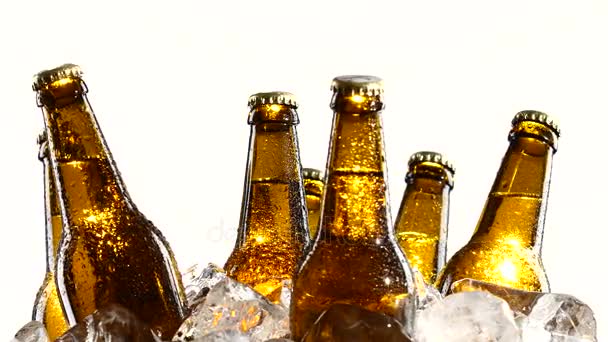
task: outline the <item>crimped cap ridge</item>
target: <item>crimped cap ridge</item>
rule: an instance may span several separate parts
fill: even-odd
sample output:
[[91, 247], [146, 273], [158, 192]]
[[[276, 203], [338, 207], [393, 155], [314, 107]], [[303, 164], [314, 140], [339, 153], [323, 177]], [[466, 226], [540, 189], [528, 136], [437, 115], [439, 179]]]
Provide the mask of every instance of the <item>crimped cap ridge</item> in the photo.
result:
[[297, 109], [298, 105], [296, 96], [292, 93], [279, 91], [275, 91], [273, 92], [262, 92], [251, 95], [248, 100], [248, 106], [251, 108], [260, 105], [271, 104], [275, 104], [288, 106]]
[[323, 180], [323, 174], [320, 170], [312, 168], [303, 168], [302, 171], [302, 176], [304, 179]]
[[430, 162], [438, 164], [442, 166], [448, 170], [453, 174], [455, 173], [455, 169], [452, 163], [441, 154], [437, 152], [431, 151], [420, 151], [412, 154], [408, 162], [408, 166], [411, 167], [416, 164], [427, 162]]
[[37, 91], [52, 83], [62, 79], [69, 78], [81, 78], [83, 73], [80, 67], [75, 64], [67, 63], [55, 68], [47, 70], [44, 70], [36, 74], [33, 78], [33, 82], [32, 87], [34, 91]]
[[331, 90], [335, 93], [346, 95], [357, 95], [376, 96], [384, 94], [384, 83], [382, 79], [376, 76], [364, 75], [345, 75], [343, 76], [339, 76], [334, 78], [331, 85]]
[[530, 121], [539, 123], [545, 125], [554, 131], [559, 138], [561, 133], [557, 119], [553, 118], [547, 114], [539, 111], [533, 110], [525, 110], [517, 113], [514, 117], [512, 121], [512, 126], [514, 126], [521, 122], [526, 121]]

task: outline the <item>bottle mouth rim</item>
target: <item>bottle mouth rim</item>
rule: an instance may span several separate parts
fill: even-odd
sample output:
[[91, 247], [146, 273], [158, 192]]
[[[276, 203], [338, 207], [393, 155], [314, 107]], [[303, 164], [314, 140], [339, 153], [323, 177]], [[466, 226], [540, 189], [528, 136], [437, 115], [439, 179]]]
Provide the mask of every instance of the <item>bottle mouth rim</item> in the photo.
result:
[[449, 169], [442, 167], [435, 163], [436, 170], [431, 170], [430, 168], [422, 169], [411, 169], [406, 173], [405, 180], [406, 184], [410, 184], [416, 179], [431, 179], [445, 183], [445, 186], [449, 186], [450, 190], [454, 188], [454, 174]]
[[552, 128], [546, 124], [530, 120], [522, 120], [514, 125], [510, 131], [507, 140], [512, 141], [518, 138], [529, 138], [538, 140], [550, 146], [555, 154], [558, 148], [559, 134]]

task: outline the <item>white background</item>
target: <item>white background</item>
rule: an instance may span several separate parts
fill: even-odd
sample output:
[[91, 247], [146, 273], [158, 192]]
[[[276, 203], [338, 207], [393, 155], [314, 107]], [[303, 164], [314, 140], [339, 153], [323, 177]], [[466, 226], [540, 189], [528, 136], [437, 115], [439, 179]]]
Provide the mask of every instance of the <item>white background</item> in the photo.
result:
[[141, 211], [163, 231], [173, 248], [181, 267], [208, 262], [223, 264], [232, 247], [239, 214], [248, 136], [246, 100], [252, 92], [275, 90], [291, 91], [299, 97], [301, 161], [304, 166], [324, 168], [331, 121], [329, 84], [334, 76], [353, 73], [378, 75], [385, 79], [387, 105], [384, 118], [392, 208], [395, 217], [405, 185], [403, 181], [408, 155], [423, 148], [446, 152], [457, 168], [450, 218], [449, 255], [464, 245], [472, 233], [506, 147], [511, 118], [519, 109], [539, 109], [560, 118], [563, 134], [555, 160], [543, 247], [544, 261], [554, 292], [574, 294], [595, 309], [601, 336], [606, 334], [608, 311], [605, 289], [607, 236], [606, 131], [608, 67], [608, 4], [604, 1], [526, 1], [438, 1], [337, 1], [324, 3], [279, 1], [260, 2], [216, 1], [99, 1], [94, 4], [80, 1], [3, 1], [0, 5], [0, 150], [1, 154], [0, 201], [3, 234], [0, 251], [0, 339], [7, 339], [30, 318], [32, 301], [44, 275], [44, 231], [42, 175], [35, 140], [43, 122], [30, 87], [33, 73], [70, 61], [83, 66], [93, 108], [131, 194]]

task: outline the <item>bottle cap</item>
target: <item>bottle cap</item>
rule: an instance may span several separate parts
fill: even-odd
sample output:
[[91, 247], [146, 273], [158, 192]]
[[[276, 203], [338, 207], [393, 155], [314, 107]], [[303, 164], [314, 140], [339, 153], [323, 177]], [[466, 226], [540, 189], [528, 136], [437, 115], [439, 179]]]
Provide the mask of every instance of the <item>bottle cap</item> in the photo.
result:
[[69, 78], [81, 78], [82, 74], [82, 70], [78, 65], [72, 64], [65, 64], [56, 68], [42, 71], [35, 75], [33, 79], [33, 84], [32, 86], [34, 91], [37, 91], [47, 86], [52, 83], [62, 79]]
[[384, 91], [384, 87], [383, 80], [380, 78], [375, 76], [357, 75], [346, 75], [344, 76], [339, 76], [334, 78], [331, 85], [331, 89], [334, 93], [338, 93], [344, 95], [362, 95], [373, 96], [382, 95]]
[[436, 152], [430, 151], [421, 151], [413, 154], [410, 158], [408, 164], [411, 169], [414, 165], [422, 163], [427, 162], [435, 163], [440, 165], [446, 169], [449, 170], [452, 175], [455, 173], [455, 169], [452, 163], [448, 160], [441, 154]]
[[304, 179], [321, 180], [322, 182], [323, 178], [323, 173], [319, 170], [312, 168], [303, 168], [302, 171], [302, 175]]
[[512, 126], [514, 126], [521, 122], [528, 121], [536, 122], [545, 125], [554, 131], [559, 138], [560, 132], [559, 126], [556, 120], [548, 115], [542, 112], [533, 110], [520, 111], [520, 112], [516, 114], [512, 121]]
[[273, 91], [275, 92], [263, 92], [254, 94], [249, 97], [248, 104], [250, 108], [260, 105], [271, 104], [275, 104], [288, 106], [297, 109], [298, 105], [297, 100], [294, 94], [287, 92]]

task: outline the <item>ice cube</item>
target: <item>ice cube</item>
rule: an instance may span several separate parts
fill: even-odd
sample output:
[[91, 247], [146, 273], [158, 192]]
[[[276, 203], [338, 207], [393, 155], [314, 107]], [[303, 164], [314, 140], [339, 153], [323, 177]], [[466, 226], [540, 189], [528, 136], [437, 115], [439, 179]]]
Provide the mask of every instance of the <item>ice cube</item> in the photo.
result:
[[463, 279], [453, 283], [450, 291], [453, 293], [461, 292], [480, 291], [488, 292], [506, 301], [514, 312], [525, 315], [529, 314], [533, 304], [541, 293], [539, 292], [532, 292], [515, 289], [502, 286], [472, 279]]
[[505, 301], [486, 292], [462, 292], [447, 296], [441, 302], [436, 302], [418, 314], [415, 323], [415, 334], [417, 342], [485, 342], [489, 341], [500, 342], [521, 342], [520, 331], [514, 319], [514, 314]]
[[238, 282], [228, 277], [224, 277], [211, 288], [204, 301], [195, 306], [189, 316], [179, 329], [173, 341], [190, 341], [199, 339], [212, 333], [237, 330], [245, 334], [251, 342], [264, 341], [273, 338], [281, 338], [289, 335], [289, 322], [288, 311], [283, 306], [274, 304], [248, 286]]
[[63, 335], [56, 340], [56, 342], [89, 342], [98, 341], [127, 342], [158, 342], [161, 340], [153, 334], [151, 330], [132, 313], [122, 306], [116, 304], [112, 304], [99, 310], [88, 316], [81, 322], [69, 330]]
[[213, 332], [195, 340], [192, 342], [248, 342], [251, 340], [245, 334], [238, 330], [224, 330], [220, 331]]
[[519, 290], [470, 279], [464, 279], [452, 284], [452, 292], [473, 291], [487, 291], [505, 300], [510, 305], [512, 310], [519, 314], [517, 321], [523, 332], [522, 337], [524, 341], [538, 342], [549, 341], [553, 342], [564, 341], [596, 341], [596, 322], [592, 310], [579, 300], [572, 296], [561, 294], [533, 292]]
[[220, 267], [210, 262], [203, 270], [197, 265], [192, 266], [182, 273], [182, 278], [189, 308], [191, 308], [202, 301], [213, 286], [226, 277], [225, 271]]
[[41, 322], [35, 321], [31, 321], [22, 327], [15, 335], [11, 342], [48, 342], [50, 341], [46, 330], [44, 326]]
[[439, 291], [434, 287], [426, 283], [423, 276], [415, 267], [412, 271], [415, 285], [416, 289], [416, 303], [415, 303], [417, 311], [423, 310], [436, 302], [441, 301], [443, 297]]
[[192, 283], [200, 274], [202, 270], [201, 264], [194, 264], [189, 267], [183, 271], [181, 273], [182, 283], [184, 287], [186, 287]]
[[363, 342], [372, 341], [395, 342], [409, 342], [410, 340], [404, 333], [401, 324], [394, 319], [383, 314], [372, 312], [357, 306], [345, 304], [334, 304], [329, 309], [322, 313], [304, 337], [303, 342]]
[[280, 298], [279, 304], [284, 307], [287, 312], [289, 312], [291, 301], [291, 296], [293, 288], [291, 280], [283, 280], [282, 283]]
[[521, 321], [524, 341], [537, 342], [545, 341], [550, 342], [560, 342], [564, 341], [573, 342], [593, 342], [597, 341], [596, 332], [596, 322], [592, 310], [586, 305], [574, 297], [566, 295], [549, 293], [540, 295], [534, 304], [527, 318]]

